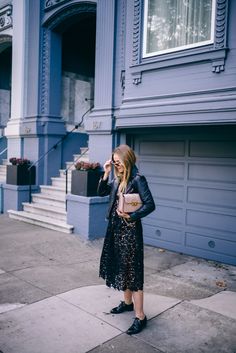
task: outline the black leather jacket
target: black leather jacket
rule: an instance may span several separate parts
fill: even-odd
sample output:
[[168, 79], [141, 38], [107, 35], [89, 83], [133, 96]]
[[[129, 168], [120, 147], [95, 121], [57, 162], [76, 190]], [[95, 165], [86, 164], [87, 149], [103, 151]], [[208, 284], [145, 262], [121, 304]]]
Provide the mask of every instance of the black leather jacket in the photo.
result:
[[[136, 211], [130, 214], [130, 220], [135, 221], [141, 218], [146, 216], [155, 210], [155, 204], [152, 195], [150, 191], [145, 177], [139, 174], [136, 165], [132, 171], [130, 179], [127, 185], [126, 192], [124, 193], [139, 193], [141, 200], [142, 198], [143, 206]], [[118, 188], [118, 183], [115, 178], [110, 182], [101, 178], [99, 182], [97, 193], [98, 193], [98, 196], [105, 196], [110, 195], [109, 201], [109, 205], [106, 218], [109, 219], [112, 207], [116, 199]]]

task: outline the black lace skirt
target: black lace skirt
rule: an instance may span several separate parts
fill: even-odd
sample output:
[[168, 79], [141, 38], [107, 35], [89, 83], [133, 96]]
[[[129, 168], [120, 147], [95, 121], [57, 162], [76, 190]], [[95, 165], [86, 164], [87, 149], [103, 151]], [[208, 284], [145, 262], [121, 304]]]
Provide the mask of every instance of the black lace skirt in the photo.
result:
[[101, 256], [99, 276], [106, 280], [106, 285], [113, 288], [124, 291], [127, 289], [134, 291], [143, 290], [144, 269], [143, 262], [143, 244], [142, 225], [140, 220], [128, 223], [122, 218], [117, 215], [116, 210], [118, 204], [118, 200], [114, 203], [105, 238]]

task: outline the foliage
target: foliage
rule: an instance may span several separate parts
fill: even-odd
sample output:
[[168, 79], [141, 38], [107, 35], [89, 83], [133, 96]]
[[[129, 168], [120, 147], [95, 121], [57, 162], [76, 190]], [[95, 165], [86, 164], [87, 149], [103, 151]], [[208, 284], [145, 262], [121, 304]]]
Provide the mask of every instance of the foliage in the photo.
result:
[[30, 160], [29, 160], [25, 158], [19, 158], [13, 157], [9, 159], [9, 162], [13, 165], [28, 165], [30, 164]]
[[100, 164], [98, 163], [91, 163], [82, 161], [78, 161], [75, 165], [75, 168], [78, 170], [82, 170], [86, 171], [91, 170], [98, 170], [100, 168]]

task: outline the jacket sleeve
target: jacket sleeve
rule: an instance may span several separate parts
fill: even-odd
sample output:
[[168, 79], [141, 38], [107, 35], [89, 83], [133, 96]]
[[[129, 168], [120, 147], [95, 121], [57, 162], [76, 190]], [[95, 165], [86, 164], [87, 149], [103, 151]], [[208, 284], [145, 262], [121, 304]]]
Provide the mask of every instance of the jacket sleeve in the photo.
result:
[[143, 203], [143, 205], [136, 211], [130, 214], [130, 219], [131, 221], [135, 221], [146, 216], [155, 210], [155, 204], [152, 195], [145, 177], [140, 175], [136, 177], [136, 180], [137, 190]]
[[104, 180], [103, 181], [103, 176], [102, 176], [99, 181], [97, 191], [98, 196], [106, 196], [110, 194], [112, 187], [112, 183], [108, 183], [108, 179]]

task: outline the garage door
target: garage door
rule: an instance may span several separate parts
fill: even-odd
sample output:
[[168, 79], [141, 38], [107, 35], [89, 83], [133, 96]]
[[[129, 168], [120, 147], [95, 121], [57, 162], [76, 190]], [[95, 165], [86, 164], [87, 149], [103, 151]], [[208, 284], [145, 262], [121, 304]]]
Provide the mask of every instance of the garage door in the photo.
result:
[[140, 170], [147, 178], [156, 203], [156, 210], [143, 220], [145, 243], [163, 248], [209, 259], [213, 259], [227, 263], [236, 264], [236, 139], [228, 139], [217, 136], [208, 139], [193, 135], [172, 136], [155, 134], [135, 138], [135, 148], [138, 159], [138, 166]]

